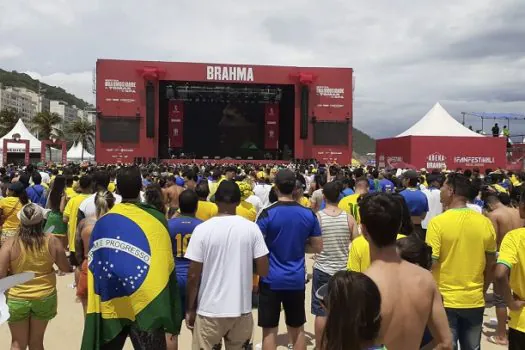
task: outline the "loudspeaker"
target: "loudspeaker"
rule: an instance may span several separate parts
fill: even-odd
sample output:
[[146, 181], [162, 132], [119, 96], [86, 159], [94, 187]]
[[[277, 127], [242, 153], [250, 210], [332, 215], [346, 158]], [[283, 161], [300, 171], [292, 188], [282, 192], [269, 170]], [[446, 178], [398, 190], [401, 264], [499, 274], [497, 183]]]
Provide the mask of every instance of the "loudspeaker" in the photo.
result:
[[300, 139], [308, 139], [308, 119], [309, 91], [309, 86], [303, 85], [300, 92]]
[[155, 134], [155, 89], [153, 83], [148, 81], [146, 85], [146, 138], [154, 138]]

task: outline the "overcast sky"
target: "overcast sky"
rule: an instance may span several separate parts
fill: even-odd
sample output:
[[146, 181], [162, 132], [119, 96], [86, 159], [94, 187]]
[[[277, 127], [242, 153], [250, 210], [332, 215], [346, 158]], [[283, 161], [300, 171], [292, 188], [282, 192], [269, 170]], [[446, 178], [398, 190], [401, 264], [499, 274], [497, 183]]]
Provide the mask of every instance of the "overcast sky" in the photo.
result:
[[[0, 67], [29, 73], [47, 83], [60, 86], [93, 104], [92, 77], [97, 58], [141, 59], [254, 64], [341, 66], [354, 68], [356, 77], [354, 116], [354, 125], [375, 137], [388, 137], [403, 131], [422, 116], [438, 101], [458, 120], [462, 111], [509, 112], [525, 113], [525, 0], [470, 0], [452, 1], [418, 0], [263, 0], [201, 0], [181, 1], [159, 0], [0, 0]], [[525, 133], [525, 121], [510, 130]], [[472, 117], [466, 121], [477, 129], [481, 124]]]

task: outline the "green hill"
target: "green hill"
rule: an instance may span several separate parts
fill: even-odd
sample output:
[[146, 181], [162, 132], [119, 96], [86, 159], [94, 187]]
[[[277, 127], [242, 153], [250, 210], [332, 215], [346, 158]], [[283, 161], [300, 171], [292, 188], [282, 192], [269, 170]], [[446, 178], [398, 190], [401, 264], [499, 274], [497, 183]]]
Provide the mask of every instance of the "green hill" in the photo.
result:
[[353, 128], [353, 152], [354, 152], [361, 156], [365, 156], [367, 153], [371, 153], [375, 152], [375, 139], [371, 138], [370, 136], [355, 128]]
[[4, 86], [23, 87], [34, 91], [38, 91], [40, 82], [40, 88], [46, 98], [53, 100], [60, 100], [66, 102], [70, 105], [75, 105], [80, 109], [86, 108], [89, 104], [85, 101], [67, 92], [62, 88], [48, 85], [32, 78], [27, 74], [14, 71], [10, 72], [0, 69], [0, 81]]

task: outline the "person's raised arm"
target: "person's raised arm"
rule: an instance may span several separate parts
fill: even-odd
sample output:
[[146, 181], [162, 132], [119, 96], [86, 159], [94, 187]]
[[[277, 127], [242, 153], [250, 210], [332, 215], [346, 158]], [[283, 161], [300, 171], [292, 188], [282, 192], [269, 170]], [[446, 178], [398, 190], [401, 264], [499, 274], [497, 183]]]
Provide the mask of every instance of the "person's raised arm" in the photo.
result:
[[443, 304], [441, 296], [434, 281], [432, 279], [432, 290], [433, 296], [432, 307], [428, 322], [428, 326], [431, 333], [433, 337], [435, 346], [434, 349], [445, 349], [443, 350], [453, 349], [452, 336], [448, 321], [445, 310]]
[[49, 241], [50, 245], [50, 251], [54, 259], [55, 263], [62, 272], [72, 272], [72, 268], [66, 255], [65, 250], [60, 240], [56, 236], [51, 236]]

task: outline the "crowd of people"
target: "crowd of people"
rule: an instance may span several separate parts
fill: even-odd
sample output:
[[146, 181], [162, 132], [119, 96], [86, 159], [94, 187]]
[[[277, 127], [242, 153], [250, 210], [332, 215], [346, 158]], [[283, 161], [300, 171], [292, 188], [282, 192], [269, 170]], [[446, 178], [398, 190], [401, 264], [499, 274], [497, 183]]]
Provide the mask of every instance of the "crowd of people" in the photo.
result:
[[[525, 175], [496, 170], [419, 171], [396, 169], [391, 170], [310, 163], [290, 163], [286, 165], [121, 165], [13, 166], [1, 168], [0, 223], [1, 227], [0, 278], [29, 270], [36, 278], [8, 290], [9, 324], [12, 337], [11, 349], [42, 349], [47, 323], [57, 315], [56, 276], [74, 272], [76, 293], [85, 315], [82, 349], [122, 349], [129, 336], [135, 349], [177, 349], [182, 323], [193, 332], [192, 349], [277, 349], [280, 314], [284, 311], [290, 349], [306, 350], [306, 284], [312, 282], [310, 311], [315, 317], [315, 345], [318, 350], [377, 349], [480, 349], [484, 311], [489, 301], [496, 306], [496, 332], [487, 340], [513, 349], [525, 349], [525, 196], [520, 195]], [[252, 308], [258, 308], [257, 326], [262, 330], [262, 344], [251, 344], [254, 327]], [[307, 269], [307, 253], [314, 259], [313, 272]], [[493, 283], [493, 296], [486, 293]]]

